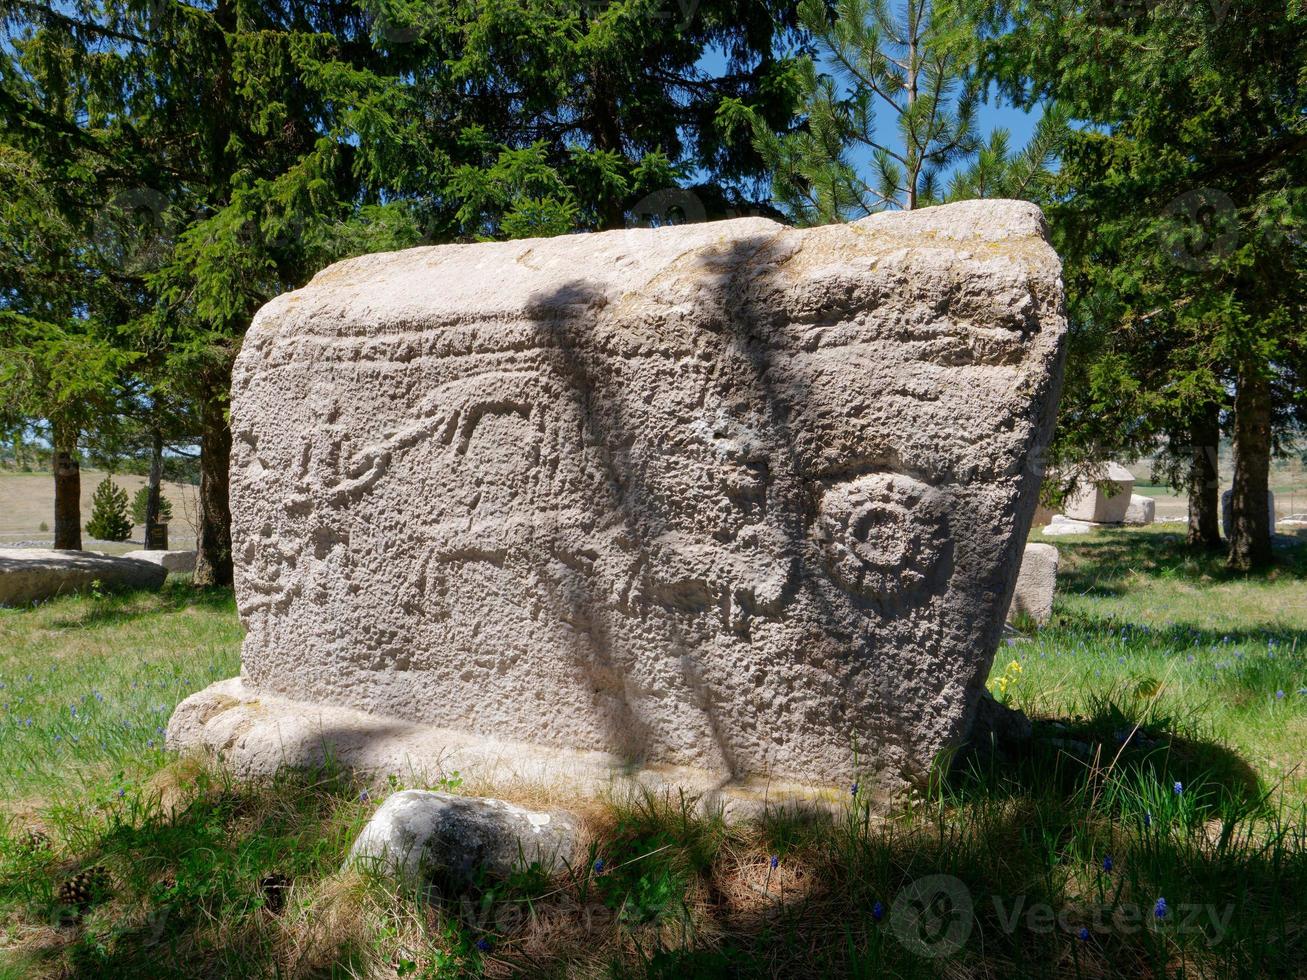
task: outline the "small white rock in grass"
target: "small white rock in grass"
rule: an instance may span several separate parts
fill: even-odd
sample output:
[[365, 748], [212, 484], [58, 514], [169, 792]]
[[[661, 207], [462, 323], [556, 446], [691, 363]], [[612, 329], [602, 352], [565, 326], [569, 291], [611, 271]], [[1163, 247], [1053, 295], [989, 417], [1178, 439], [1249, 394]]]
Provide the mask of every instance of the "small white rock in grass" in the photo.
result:
[[567, 813], [530, 811], [502, 800], [459, 796], [435, 791], [407, 790], [390, 795], [362, 831], [352, 847], [347, 863], [398, 878], [455, 884], [473, 879], [479, 868], [498, 878], [537, 862], [546, 873], [559, 870], [574, 857], [578, 839], [576, 823]]
[[1155, 522], [1156, 502], [1152, 497], [1136, 494], [1131, 494], [1123, 522], [1130, 525], [1149, 525]]

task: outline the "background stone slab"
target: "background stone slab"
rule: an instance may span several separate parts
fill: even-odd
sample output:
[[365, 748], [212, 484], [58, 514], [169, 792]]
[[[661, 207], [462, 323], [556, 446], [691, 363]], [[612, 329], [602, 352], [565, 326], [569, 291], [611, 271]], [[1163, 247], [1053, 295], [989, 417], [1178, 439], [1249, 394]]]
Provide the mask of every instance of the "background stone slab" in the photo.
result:
[[113, 557], [90, 552], [28, 548], [0, 549], [0, 605], [16, 605], [89, 589], [93, 582], [99, 582], [104, 589], [129, 587], [159, 588], [166, 577], [166, 571], [159, 565], [129, 558]]
[[1021, 614], [1025, 614], [1038, 624], [1046, 624], [1051, 618], [1059, 559], [1059, 554], [1055, 546], [1042, 543], [1027, 543], [1024, 549], [1023, 558], [1007, 619], [1011, 621]]

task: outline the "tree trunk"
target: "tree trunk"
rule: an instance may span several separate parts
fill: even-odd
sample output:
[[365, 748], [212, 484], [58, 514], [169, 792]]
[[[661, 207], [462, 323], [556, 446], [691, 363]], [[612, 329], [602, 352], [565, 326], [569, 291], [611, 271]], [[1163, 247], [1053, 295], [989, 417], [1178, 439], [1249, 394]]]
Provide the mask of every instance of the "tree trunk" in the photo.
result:
[[1234, 471], [1228, 567], [1237, 571], [1248, 571], [1267, 566], [1272, 562], [1270, 533], [1271, 529], [1267, 500], [1271, 446], [1271, 408], [1269, 384], [1256, 365], [1243, 365], [1240, 370], [1235, 398], [1234, 442]]
[[80, 461], [77, 449], [76, 431], [55, 425], [52, 435], [52, 466], [54, 481], [54, 549], [82, 550], [80, 515]]
[[154, 549], [154, 537], [149, 532], [159, 524], [159, 497], [163, 480], [163, 434], [157, 429], [151, 434], [150, 447], [150, 479], [148, 485], [149, 489], [145, 491], [145, 549]]
[[159, 519], [161, 491], [163, 438], [161, 433], [156, 429], [152, 434], [152, 443], [151, 460], [149, 474], [145, 521], [147, 528], [158, 523]]
[[194, 582], [197, 586], [232, 585], [233, 577], [229, 491], [229, 462], [231, 446], [231, 434], [220, 399], [212, 392], [200, 405], [201, 449], [199, 503], [199, 535]]
[[1187, 541], [1190, 545], [1216, 549], [1221, 546], [1219, 503], [1219, 407], [1213, 403], [1202, 407], [1190, 425], [1191, 456], [1187, 484], [1189, 508]]

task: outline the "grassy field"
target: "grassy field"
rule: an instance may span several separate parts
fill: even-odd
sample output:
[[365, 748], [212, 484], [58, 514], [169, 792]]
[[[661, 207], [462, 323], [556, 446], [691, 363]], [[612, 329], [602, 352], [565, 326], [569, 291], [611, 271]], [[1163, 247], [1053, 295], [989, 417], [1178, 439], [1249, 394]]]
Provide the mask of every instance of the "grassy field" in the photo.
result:
[[[830, 819], [776, 815], [757, 823], [729, 826], [674, 797], [589, 805], [582, 813], [592, 841], [587, 859], [553, 879], [527, 869], [507, 882], [481, 882], [460, 900], [404, 891], [340, 868], [349, 844], [382, 797], [342, 772], [288, 773], [263, 783], [235, 784], [218, 769], [161, 752], [158, 730], [183, 695], [238, 669], [239, 633], [230, 596], [172, 586], [163, 593], [64, 598], [32, 609], [0, 611], [0, 777], [9, 791], [0, 807], [0, 977], [335, 976], [890, 976], [921, 977], [1302, 976], [1307, 957], [1307, 546], [1284, 552], [1280, 568], [1257, 579], [1229, 577], [1217, 557], [1189, 554], [1175, 535], [1153, 527], [1058, 540], [1064, 563], [1054, 623], [1012, 639], [996, 657], [991, 687], [1036, 719], [1031, 743], [957, 755], [887, 818], [871, 813], [860, 790]], [[59, 891], [80, 873], [90, 896], [83, 904]]]
[[[53, 504], [53, 479], [49, 472], [25, 472], [0, 466], [0, 548], [8, 542], [52, 540]], [[174, 548], [193, 548], [198, 510], [197, 487], [185, 484], [163, 483], [162, 493], [173, 504], [173, 515], [169, 528], [169, 545]], [[93, 495], [96, 487], [107, 473], [86, 469], [81, 472], [81, 511], [83, 527], [91, 517]], [[131, 541], [119, 543], [84, 541], [84, 547], [119, 554], [143, 546], [143, 526], [136, 526]], [[128, 493], [129, 500], [148, 480], [142, 475], [114, 474], [114, 482]]]

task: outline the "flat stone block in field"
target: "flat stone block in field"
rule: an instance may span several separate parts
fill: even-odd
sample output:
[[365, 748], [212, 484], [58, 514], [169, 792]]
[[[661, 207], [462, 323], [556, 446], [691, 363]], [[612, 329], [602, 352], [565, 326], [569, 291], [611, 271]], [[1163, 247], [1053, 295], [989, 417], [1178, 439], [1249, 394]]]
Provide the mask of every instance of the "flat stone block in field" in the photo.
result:
[[1048, 525], [1040, 529], [1042, 534], [1049, 536], [1077, 535], [1090, 533], [1101, 525], [1085, 521], [1073, 520], [1061, 514], [1056, 514]]
[[[940, 749], [967, 736], [1002, 628], [1040, 484], [1035, 456], [1048, 439], [1058, 395], [1065, 328], [1059, 265], [1037, 207], [1019, 202], [979, 201], [800, 231], [758, 218], [537, 240], [415, 249], [342, 261], [258, 313], [233, 371], [231, 488], [237, 600], [244, 625], [242, 713], [269, 696], [555, 752], [599, 753], [619, 766], [690, 767], [720, 783], [759, 777], [846, 786], [855, 766], [889, 781], [924, 770]], [[215, 745], [214, 724], [174, 722], [170, 743]]]
[[0, 605], [19, 605], [64, 594], [88, 590], [95, 581], [106, 590], [129, 587], [138, 588], [159, 588], [166, 577], [166, 571], [158, 565], [133, 559], [82, 551], [19, 548], [15, 549], [0, 549]]
[[1131, 494], [1123, 519], [1124, 524], [1146, 526], [1155, 522], [1156, 502], [1154, 498], [1138, 494]]
[[1118, 524], [1124, 521], [1131, 499], [1135, 481], [1132, 472], [1117, 463], [1109, 463], [1103, 478], [1095, 482], [1086, 484], [1067, 500], [1064, 508], [1065, 516], [1073, 520], [1099, 523]]
[[193, 573], [195, 568], [197, 552], [193, 550], [137, 550], [126, 553], [124, 557], [151, 562], [162, 566], [167, 572], [186, 573]]

